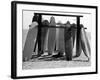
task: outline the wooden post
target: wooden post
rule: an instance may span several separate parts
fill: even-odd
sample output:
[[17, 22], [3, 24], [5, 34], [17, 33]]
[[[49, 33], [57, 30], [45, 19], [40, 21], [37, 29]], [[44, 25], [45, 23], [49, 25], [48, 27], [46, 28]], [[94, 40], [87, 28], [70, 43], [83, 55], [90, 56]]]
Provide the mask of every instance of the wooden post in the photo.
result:
[[80, 35], [81, 37], [80, 32], [80, 28], [81, 30], [80, 25], [80, 17], [77, 17], [77, 32], [76, 45], [76, 57], [79, 57], [81, 53], [81, 49], [80, 40]]
[[39, 18], [38, 23], [39, 23], [38, 30], [38, 38], [37, 36], [38, 44], [38, 55], [41, 55], [41, 24], [42, 16], [43, 15], [39, 14]]

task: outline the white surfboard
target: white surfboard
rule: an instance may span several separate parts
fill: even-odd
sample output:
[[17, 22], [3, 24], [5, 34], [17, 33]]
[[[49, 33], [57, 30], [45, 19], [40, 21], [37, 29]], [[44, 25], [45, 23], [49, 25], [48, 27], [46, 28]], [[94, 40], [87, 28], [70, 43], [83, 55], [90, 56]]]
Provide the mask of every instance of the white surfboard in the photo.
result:
[[[55, 47], [56, 35], [56, 28], [49, 28], [48, 41], [48, 54], [51, 55], [54, 51]], [[52, 27], [56, 26], [55, 19], [53, 16], [50, 18], [50, 26], [54, 26]]]
[[32, 56], [35, 45], [37, 34], [38, 30], [37, 25], [38, 27], [38, 23], [37, 22], [33, 22], [31, 25], [31, 26], [28, 31], [28, 32], [25, 43], [23, 51], [23, 60], [29, 60], [31, 57]]
[[[64, 28], [56, 28], [56, 50], [63, 54], [65, 50], [65, 46], [63, 45], [65, 45], [64, 40]], [[62, 27], [60, 23], [58, 27]]]
[[74, 23], [72, 24], [71, 25], [72, 29], [72, 33], [73, 43], [73, 51], [72, 54], [73, 52], [72, 56], [74, 57], [76, 54], [76, 39], [77, 31], [77, 27], [75, 23]]
[[81, 46], [83, 51], [85, 55], [89, 60], [90, 56], [91, 51], [89, 41], [86, 34], [84, 27], [82, 27], [81, 30]]
[[46, 41], [47, 39], [48, 29], [49, 24], [48, 20], [44, 20], [42, 23], [41, 36], [41, 49], [43, 53], [44, 53], [46, 49], [46, 44], [47, 46]]

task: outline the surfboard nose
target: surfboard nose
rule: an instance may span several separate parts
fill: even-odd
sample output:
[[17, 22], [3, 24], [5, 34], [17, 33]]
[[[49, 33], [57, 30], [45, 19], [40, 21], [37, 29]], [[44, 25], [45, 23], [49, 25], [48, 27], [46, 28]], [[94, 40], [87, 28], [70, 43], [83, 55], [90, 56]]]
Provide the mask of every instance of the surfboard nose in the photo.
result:
[[48, 20], [44, 20], [42, 23], [43, 26], [49, 26], [49, 21]]
[[67, 21], [65, 25], [65, 27], [71, 27], [70, 21]]
[[50, 26], [56, 26], [55, 18], [52, 16], [50, 19]]

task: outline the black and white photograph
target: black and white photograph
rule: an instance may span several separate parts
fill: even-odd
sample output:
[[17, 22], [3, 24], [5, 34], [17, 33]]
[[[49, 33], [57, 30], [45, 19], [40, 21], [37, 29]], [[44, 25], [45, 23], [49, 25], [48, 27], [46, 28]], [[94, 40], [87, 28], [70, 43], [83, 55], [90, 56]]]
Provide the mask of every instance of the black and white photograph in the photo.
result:
[[[23, 69], [36, 69], [41, 68], [39, 69], [46, 68], [52, 68], [69, 67], [90, 66], [91, 64], [91, 50], [90, 46], [91, 40], [91, 31], [89, 30], [91, 25], [87, 23], [91, 21], [87, 18], [91, 18], [89, 13], [83, 13], [84, 17], [80, 15], [72, 15], [54, 14], [49, 14], [49, 12], [45, 13], [39, 13], [42, 11], [35, 12], [34, 10], [32, 11], [23, 10], [23, 27], [22, 36], [23, 54]], [[85, 24], [86, 17], [89, 21], [87, 22]], [[56, 11], [55, 13], [57, 13]], [[85, 16], [85, 20], [84, 18]], [[83, 21], [83, 25], [82, 23]], [[80, 30], [77, 30], [78, 29]]]
[[[13, 12], [13, 14], [17, 16], [13, 18], [13, 26], [12, 25], [15, 34], [17, 35], [16, 38], [15, 42], [17, 46], [16, 47], [15, 51], [13, 51], [12, 56], [16, 63], [13, 64], [17, 65], [12, 67], [14, 67], [12, 73], [12, 75], [14, 71], [14, 77], [26, 77], [31, 76], [29, 77], [42, 76], [46, 76], [61, 75], [65, 74], [67, 75], [91, 73], [96, 73], [96, 65], [97, 65], [96, 61], [97, 56], [96, 47], [96, 38], [97, 18], [96, 20], [97, 14], [97, 7], [95, 6], [76, 5], [52, 4], [44, 3], [18, 2], [12, 2], [12, 6], [16, 8], [12, 8]], [[16, 29], [15, 31], [14, 27], [15, 25]]]

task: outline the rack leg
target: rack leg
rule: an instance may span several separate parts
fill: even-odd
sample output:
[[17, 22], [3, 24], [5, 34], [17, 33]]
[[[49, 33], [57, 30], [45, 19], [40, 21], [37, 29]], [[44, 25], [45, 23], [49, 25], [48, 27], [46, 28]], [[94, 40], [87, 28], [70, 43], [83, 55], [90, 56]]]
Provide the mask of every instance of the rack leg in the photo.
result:
[[80, 17], [77, 17], [77, 32], [76, 45], [76, 57], [79, 57], [81, 53], [81, 49], [80, 38]]
[[41, 51], [41, 23], [42, 17], [39, 13], [39, 17], [38, 24], [39, 22], [38, 31], [38, 38], [37, 36], [38, 44], [38, 56], [41, 56], [42, 52]]

